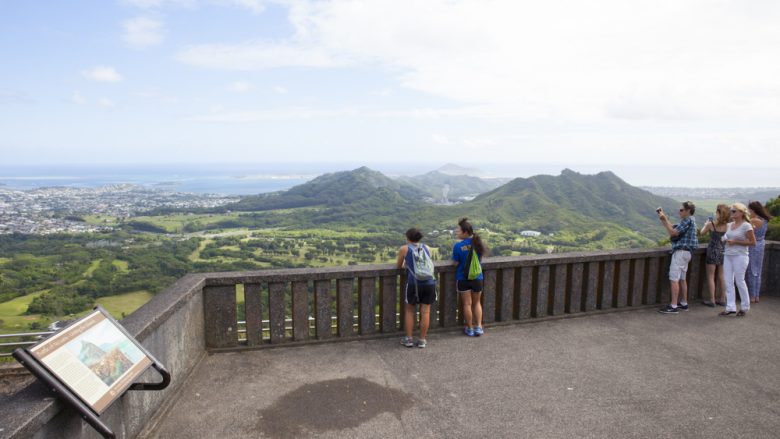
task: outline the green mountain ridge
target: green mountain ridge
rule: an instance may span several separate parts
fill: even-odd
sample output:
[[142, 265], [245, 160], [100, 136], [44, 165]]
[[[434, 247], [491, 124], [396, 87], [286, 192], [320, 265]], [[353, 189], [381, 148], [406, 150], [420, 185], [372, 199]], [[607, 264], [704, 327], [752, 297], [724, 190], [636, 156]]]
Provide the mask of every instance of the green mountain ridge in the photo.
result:
[[425, 174], [411, 177], [404, 176], [398, 178], [398, 180], [409, 184], [425, 192], [436, 201], [443, 202], [450, 200], [467, 197], [473, 197], [496, 188], [501, 184], [495, 180], [487, 181], [481, 178], [467, 175], [456, 175], [446, 174], [439, 171], [432, 171]]
[[[394, 180], [377, 171], [362, 167], [354, 170], [325, 174], [311, 181], [279, 193], [249, 197], [224, 209], [251, 212], [241, 224], [247, 227], [277, 227], [298, 228], [326, 226], [333, 228], [346, 229], [357, 227], [398, 232], [410, 226], [431, 230], [451, 229], [460, 217], [471, 217], [477, 226], [499, 230], [505, 233], [518, 233], [523, 230], [535, 230], [547, 234], [567, 233], [571, 240], [581, 236], [608, 235], [611, 243], [623, 237], [625, 246], [649, 246], [667, 237], [654, 212], [660, 206], [673, 217], [677, 214], [678, 202], [632, 186], [609, 171], [587, 176], [564, 168], [559, 176], [543, 175], [516, 179], [461, 204], [444, 206], [431, 204], [423, 201], [430, 198], [423, 190], [404, 181]], [[453, 184], [472, 181], [466, 176], [450, 177]], [[425, 175], [434, 178], [449, 177], [430, 173]], [[699, 212], [700, 219], [705, 213]]]
[[324, 174], [310, 181], [294, 187], [285, 191], [246, 197], [237, 203], [226, 205], [225, 209], [237, 211], [260, 211], [317, 206], [336, 207], [358, 203], [363, 205], [376, 203], [401, 205], [416, 202], [427, 197], [427, 193], [420, 189], [407, 183], [394, 180], [377, 171], [364, 167], [350, 171], [346, 171]]

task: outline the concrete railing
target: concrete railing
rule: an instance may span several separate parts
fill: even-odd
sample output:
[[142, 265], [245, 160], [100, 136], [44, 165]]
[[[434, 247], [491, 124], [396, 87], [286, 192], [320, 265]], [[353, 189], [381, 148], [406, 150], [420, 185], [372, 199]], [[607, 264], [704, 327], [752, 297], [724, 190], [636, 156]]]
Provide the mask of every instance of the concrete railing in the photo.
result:
[[[207, 274], [203, 291], [206, 346], [211, 351], [247, 349], [286, 344], [372, 337], [398, 333], [403, 325], [404, 314], [400, 312], [403, 303], [402, 288], [406, 281], [404, 272], [385, 265]], [[495, 257], [484, 260], [485, 288], [483, 296], [484, 324], [528, 321], [534, 319], [657, 304], [668, 300], [669, 284], [666, 275], [670, 255], [667, 249], [625, 250], [518, 257]], [[455, 268], [447, 263], [436, 263], [440, 299], [432, 309], [431, 326], [433, 330], [461, 326], [458, 298], [455, 288]], [[689, 267], [688, 278], [690, 300], [701, 299], [706, 290], [704, 251], [703, 247], [696, 251]], [[773, 243], [767, 247], [767, 269], [772, 265], [770, 256], [777, 250]], [[245, 325], [236, 318], [241, 310], [245, 316]], [[771, 276], [766, 276], [768, 284], [773, 285]]]
[[[100, 417], [123, 439], [143, 436], [165, 412], [198, 363], [208, 351], [233, 350], [398, 335], [402, 322], [400, 287], [405, 282], [404, 274], [388, 265], [195, 274], [186, 276], [122, 321], [123, 325], [172, 372], [172, 384], [168, 389], [158, 392], [129, 391], [118, 400]], [[485, 259], [484, 322], [489, 325], [571, 316], [657, 304], [668, 299], [669, 284], [665, 277], [669, 253], [664, 249], [647, 249], [516, 257], [498, 257]], [[96, 438], [89, 426], [57, 400], [38, 382], [9, 397], [0, 397], [0, 438], [43, 437]], [[454, 267], [440, 262], [436, 267], [440, 283], [440, 297], [432, 312], [432, 328], [442, 330], [460, 327]], [[780, 295], [780, 243], [766, 243], [763, 294]], [[689, 271], [690, 300], [697, 300], [706, 289], [704, 251], [703, 247], [695, 253]], [[238, 317], [242, 306], [245, 316], [245, 336], [239, 336]], [[154, 372], [149, 371], [146, 380], [155, 381]], [[288, 330], [284, 321], [292, 320], [292, 326]]]

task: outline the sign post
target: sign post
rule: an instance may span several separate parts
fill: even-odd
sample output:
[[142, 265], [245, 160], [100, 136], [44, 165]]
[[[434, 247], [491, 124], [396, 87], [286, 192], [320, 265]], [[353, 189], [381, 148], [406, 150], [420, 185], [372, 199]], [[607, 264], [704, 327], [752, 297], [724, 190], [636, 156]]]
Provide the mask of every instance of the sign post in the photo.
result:
[[[93, 312], [30, 348], [14, 350], [13, 356], [62, 400], [78, 412], [83, 419], [105, 438], [115, 438], [114, 433], [98, 417], [117, 399], [128, 390], [161, 390], [167, 387], [171, 380], [169, 372], [114, 319], [102, 307], [97, 306]], [[160, 383], [141, 383], [135, 382], [149, 367], [153, 367], [163, 377]]]

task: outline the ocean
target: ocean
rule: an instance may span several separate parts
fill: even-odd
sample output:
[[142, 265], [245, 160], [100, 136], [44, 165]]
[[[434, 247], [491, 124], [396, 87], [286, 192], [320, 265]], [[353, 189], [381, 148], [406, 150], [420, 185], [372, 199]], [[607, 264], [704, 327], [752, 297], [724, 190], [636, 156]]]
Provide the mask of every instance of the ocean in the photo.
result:
[[[350, 170], [364, 165], [351, 163], [285, 163], [281, 164], [230, 164], [196, 165], [164, 164], [158, 165], [0, 165], [0, 187], [23, 190], [45, 187], [96, 187], [125, 183], [178, 192], [247, 195], [285, 190], [308, 181], [323, 173]], [[776, 168], [727, 168], [621, 165], [511, 164], [480, 164], [464, 165], [479, 176], [502, 178], [528, 177], [541, 174], [558, 175], [565, 167], [584, 174], [592, 174], [610, 170], [631, 185], [639, 186], [707, 188], [742, 187], [780, 187], [780, 180]], [[404, 175], [418, 175], [440, 168], [443, 164], [423, 164], [381, 163], [365, 165], [393, 177]]]

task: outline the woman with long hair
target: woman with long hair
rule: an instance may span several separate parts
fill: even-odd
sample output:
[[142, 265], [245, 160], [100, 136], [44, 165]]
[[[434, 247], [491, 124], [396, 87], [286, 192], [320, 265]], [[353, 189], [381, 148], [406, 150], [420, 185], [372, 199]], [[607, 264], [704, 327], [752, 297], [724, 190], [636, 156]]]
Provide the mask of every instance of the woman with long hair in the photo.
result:
[[[723, 268], [725, 245], [721, 238], [727, 229], [730, 218], [729, 206], [725, 204], [719, 204], [716, 209], [716, 214], [714, 218], [710, 218], [705, 224], [700, 233], [702, 236], [709, 232], [710, 238], [706, 253], [706, 273], [710, 296], [708, 301], [702, 302], [708, 306], [713, 307], [716, 305], [725, 306], [725, 280]], [[716, 290], [719, 290], [718, 297], [716, 301]], [[716, 274], [718, 282], [716, 284]]]
[[465, 325], [464, 331], [466, 335], [471, 337], [483, 335], [481, 295], [483, 290], [483, 283], [484, 277], [482, 273], [475, 279], [469, 280], [466, 274], [468, 270], [466, 266], [470, 252], [473, 248], [477, 258], [481, 261], [488, 251], [480, 236], [474, 230], [472, 225], [467, 218], [463, 218], [459, 221], [455, 231], [456, 237], [461, 240], [454, 245], [452, 256], [453, 263], [457, 265], [456, 274], [456, 288], [462, 301], [464, 321]]
[[[730, 210], [732, 221], [728, 225], [727, 230], [722, 238], [725, 242], [724, 269], [726, 281], [727, 297], [727, 303], [725, 311], [721, 312], [720, 316], [728, 316], [735, 313], [738, 317], [745, 316], [750, 307], [750, 302], [745, 277], [749, 259], [748, 252], [748, 247], [755, 245], [756, 241], [754, 232], [746, 206], [741, 203], [735, 203]], [[740, 309], [737, 313], [735, 291], [735, 282], [739, 291], [740, 297]]]
[[768, 229], [768, 224], [771, 218], [765, 207], [759, 201], [752, 201], [748, 204], [748, 208], [751, 219], [751, 223], [754, 229], [756, 244], [749, 248], [749, 264], [746, 273], [746, 280], [751, 302], [754, 303], [759, 302], [759, 298], [763, 260], [764, 256], [765, 236]]

